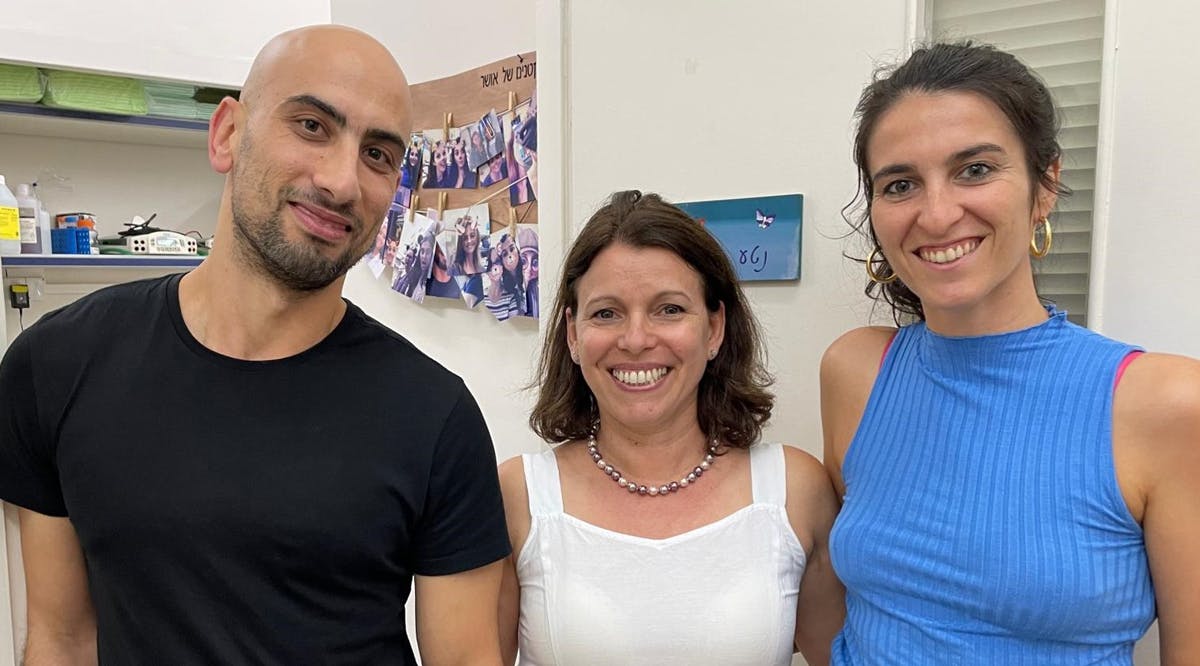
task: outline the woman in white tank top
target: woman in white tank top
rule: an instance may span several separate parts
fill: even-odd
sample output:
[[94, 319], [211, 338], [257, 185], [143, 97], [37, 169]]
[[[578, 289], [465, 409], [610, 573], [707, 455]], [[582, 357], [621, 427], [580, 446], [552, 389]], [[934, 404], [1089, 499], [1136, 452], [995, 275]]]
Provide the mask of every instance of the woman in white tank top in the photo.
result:
[[844, 594], [830, 567], [826, 545], [837, 503], [824, 468], [812, 456], [789, 446], [754, 444], [773, 406], [757, 328], [728, 258], [715, 239], [685, 213], [655, 196], [623, 191], [591, 217], [568, 254], [539, 367], [539, 397], [530, 420], [533, 429], [549, 443], [564, 442], [551, 450], [506, 461], [500, 470], [513, 553], [506, 567], [499, 619], [506, 661], [525, 665], [652, 664], [788, 665], [798, 648], [811, 665], [829, 663], [830, 644], [844, 617]]

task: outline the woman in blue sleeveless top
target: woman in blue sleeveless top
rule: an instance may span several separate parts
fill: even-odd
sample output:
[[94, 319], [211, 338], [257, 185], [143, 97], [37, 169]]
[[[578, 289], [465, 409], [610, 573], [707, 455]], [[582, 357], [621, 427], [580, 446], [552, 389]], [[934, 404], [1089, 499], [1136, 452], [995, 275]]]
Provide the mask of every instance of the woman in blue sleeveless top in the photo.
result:
[[822, 362], [821, 381], [827, 467], [844, 504], [831, 536], [832, 563], [847, 589], [847, 620], [833, 647], [834, 664], [1131, 664], [1134, 642], [1159, 619], [1162, 664], [1200, 664], [1200, 363], [1184, 357], [1147, 353], [1076, 326], [1035, 292], [1031, 258], [1043, 258], [1053, 243], [1050, 216], [1059, 197], [1069, 193], [1059, 178], [1062, 153], [1055, 110], [1045, 85], [1012, 55], [970, 43], [921, 48], [901, 66], [878, 74], [859, 100], [855, 149], [864, 213], [856, 226], [870, 241], [868, 294], [891, 305], [899, 329], [872, 327], [850, 331], [830, 346]]

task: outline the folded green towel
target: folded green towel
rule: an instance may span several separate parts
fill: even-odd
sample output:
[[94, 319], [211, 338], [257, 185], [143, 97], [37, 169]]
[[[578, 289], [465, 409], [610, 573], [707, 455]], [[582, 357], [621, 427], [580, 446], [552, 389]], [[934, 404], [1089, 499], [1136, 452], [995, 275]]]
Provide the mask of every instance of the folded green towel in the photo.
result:
[[188, 84], [158, 81], [144, 81], [143, 85], [147, 95], [151, 97], [182, 99], [192, 99], [197, 89], [194, 85]]
[[146, 115], [148, 110], [143, 82], [129, 78], [53, 70], [46, 70], [47, 82], [42, 104], [47, 106], [125, 115]]
[[209, 104], [197, 102], [194, 117], [197, 120], [209, 121], [210, 120], [218, 105], [216, 104]]
[[42, 99], [44, 92], [44, 79], [36, 67], [10, 64], [0, 64], [0, 100], [16, 102], [35, 103]]
[[148, 115], [182, 118], [187, 119], [194, 119], [197, 113], [196, 104], [194, 100], [189, 99], [183, 100], [148, 97], [147, 100]]

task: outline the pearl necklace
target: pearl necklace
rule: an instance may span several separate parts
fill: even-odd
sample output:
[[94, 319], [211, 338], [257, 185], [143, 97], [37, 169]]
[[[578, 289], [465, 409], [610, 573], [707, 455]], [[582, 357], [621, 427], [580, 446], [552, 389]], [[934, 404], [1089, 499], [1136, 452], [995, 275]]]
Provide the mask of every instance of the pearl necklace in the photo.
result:
[[685, 476], [675, 481], [660, 486], [650, 485], [642, 485], [627, 479], [616, 469], [604, 459], [598, 449], [594, 435], [589, 438], [587, 446], [589, 454], [600, 470], [620, 486], [630, 493], [636, 493], [642, 496], [666, 496], [690, 485], [696, 482], [715, 460], [716, 446], [715, 441], [709, 445], [707, 453], [701, 463]]

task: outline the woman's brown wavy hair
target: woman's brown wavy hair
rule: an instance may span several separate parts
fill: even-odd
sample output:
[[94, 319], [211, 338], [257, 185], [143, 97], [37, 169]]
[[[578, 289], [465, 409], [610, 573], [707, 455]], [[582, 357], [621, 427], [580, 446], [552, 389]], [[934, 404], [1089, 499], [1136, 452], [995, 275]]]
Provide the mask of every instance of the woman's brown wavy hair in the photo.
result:
[[571, 359], [567, 341], [567, 312], [577, 313], [577, 284], [601, 250], [618, 244], [636, 248], [661, 248], [676, 254], [700, 275], [706, 307], [712, 313], [725, 306], [725, 337], [716, 358], [708, 363], [698, 389], [698, 422], [705, 436], [731, 447], [745, 448], [757, 441], [773, 407], [774, 395], [767, 390], [774, 380], [765, 368], [765, 353], [759, 328], [738, 282], [734, 268], [718, 241], [690, 216], [657, 195], [634, 190], [615, 193], [586, 223], [566, 257], [535, 379], [538, 397], [529, 420], [532, 430], [549, 443], [585, 439], [593, 434], [599, 419], [596, 403], [579, 367]]

